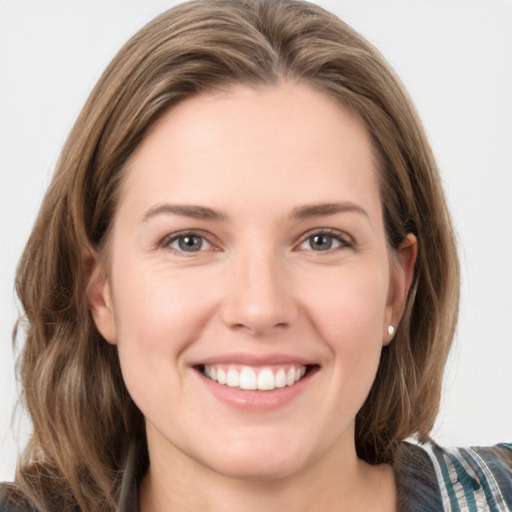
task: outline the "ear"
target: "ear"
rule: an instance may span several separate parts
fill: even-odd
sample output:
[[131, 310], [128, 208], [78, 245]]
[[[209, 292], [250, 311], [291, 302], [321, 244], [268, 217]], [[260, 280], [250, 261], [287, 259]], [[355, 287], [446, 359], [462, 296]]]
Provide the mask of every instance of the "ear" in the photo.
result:
[[[394, 333], [402, 317], [408, 294], [414, 275], [414, 270], [418, 248], [416, 236], [410, 233], [406, 237], [395, 252], [391, 270], [391, 279], [390, 294], [386, 311], [383, 339], [385, 345], [391, 342]], [[393, 327], [390, 330], [389, 326]]]
[[88, 278], [87, 293], [88, 302], [92, 317], [98, 330], [106, 341], [112, 344], [116, 344], [117, 337], [115, 320], [111, 298], [110, 286], [105, 269], [98, 256], [88, 249], [84, 249], [82, 253], [82, 264]]

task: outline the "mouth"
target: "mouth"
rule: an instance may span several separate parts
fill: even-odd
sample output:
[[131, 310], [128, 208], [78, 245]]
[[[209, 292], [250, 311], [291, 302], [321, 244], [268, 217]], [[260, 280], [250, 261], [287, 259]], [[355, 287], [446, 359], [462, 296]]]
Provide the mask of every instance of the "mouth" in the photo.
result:
[[221, 385], [241, 390], [254, 391], [272, 391], [276, 389], [284, 388], [293, 386], [305, 378], [318, 369], [318, 365], [296, 365], [290, 364], [258, 367], [242, 365], [210, 364], [203, 364], [195, 367], [204, 377]]

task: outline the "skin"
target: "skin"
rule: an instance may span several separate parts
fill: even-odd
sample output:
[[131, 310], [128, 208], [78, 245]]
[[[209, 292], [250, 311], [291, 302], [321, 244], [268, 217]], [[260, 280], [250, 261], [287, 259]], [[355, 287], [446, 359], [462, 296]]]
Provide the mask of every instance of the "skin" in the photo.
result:
[[[118, 346], [123, 375], [130, 394], [146, 418], [150, 468], [140, 487], [141, 511], [192, 510], [238, 511], [275, 510], [396, 510], [393, 470], [386, 466], [371, 466], [356, 458], [353, 422], [373, 383], [382, 347], [392, 341], [386, 327], [398, 324], [413, 271], [417, 245], [411, 235], [393, 255], [387, 245], [372, 145], [364, 125], [333, 99], [304, 85], [285, 83], [275, 87], [255, 89], [235, 86], [226, 91], [195, 96], [174, 106], [150, 130], [127, 166], [109, 245], [108, 269], [98, 263], [92, 279], [90, 301], [96, 325], [106, 340]], [[282, 406], [264, 411], [239, 409], [221, 401], [208, 390], [194, 365], [208, 358], [239, 353], [262, 357], [274, 354], [305, 358], [317, 368], [298, 395]], [[220, 212], [219, 218], [197, 218], [161, 209], [168, 204], [201, 206]], [[175, 234], [190, 229], [203, 238], [201, 250], [184, 253]], [[343, 203], [341, 211], [303, 213], [305, 206]], [[333, 246], [321, 252], [310, 237], [321, 232]]]

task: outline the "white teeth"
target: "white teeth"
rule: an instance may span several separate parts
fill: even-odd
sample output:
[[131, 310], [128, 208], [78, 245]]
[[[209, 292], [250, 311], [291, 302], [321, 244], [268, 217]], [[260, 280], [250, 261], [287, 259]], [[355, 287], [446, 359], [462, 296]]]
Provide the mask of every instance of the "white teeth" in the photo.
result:
[[240, 381], [239, 386], [241, 389], [252, 390], [257, 389], [257, 378], [255, 373], [252, 369], [248, 367], [244, 367], [240, 373]]
[[289, 386], [293, 385], [293, 384], [295, 381], [295, 370], [296, 369], [292, 368], [288, 370], [286, 377], [286, 384]]
[[227, 377], [226, 382], [228, 386], [233, 387], [239, 387], [240, 383], [240, 376], [238, 372], [234, 369], [229, 369], [227, 373]]
[[285, 387], [286, 385], [286, 375], [284, 370], [283, 369], [279, 369], [275, 376], [275, 387], [280, 388]]
[[265, 367], [260, 369], [259, 372], [253, 368], [248, 366], [232, 366], [226, 365], [222, 367], [219, 365], [205, 365], [203, 372], [206, 377], [219, 383], [231, 387], [247, 390], [256, 390], [267, 391], [287, 386], [291, 386], [300, 380], [306, 373], [306, 367], [304, 366], [277, 368]]
[[227, 380], [225, 371], [219, 368], [217, 371], [217, 380], [219, 384], [226, 384]]
[[275, 388], [275, 381], [273, 372], [269, 369], [263, 369], [258, 376], [258, 390], [271, 390]]

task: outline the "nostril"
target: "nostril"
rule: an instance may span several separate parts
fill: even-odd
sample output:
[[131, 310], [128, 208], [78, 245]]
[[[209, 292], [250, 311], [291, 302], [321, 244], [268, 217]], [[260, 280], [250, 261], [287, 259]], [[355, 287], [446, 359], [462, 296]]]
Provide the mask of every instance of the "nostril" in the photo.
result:
[[[242, 281], [238, 280], [231, 291], [225, 297], [221, 312], [223, 322], [232, 329], [245, 330], [254, 334], [262, 334], [286, 329], [297, 322], [298, 315], [298, 306], [291, 293], [283, 291], [283, 287], [276, 284], [279, 279], [273, 275], [272, 279], [263, 279], [264, 283], [256, 278], [251, 281], [248, 277]], [[259, 284], [254, 284], [256, 280]]]
[[275, 323], [252, 319], [248, 319], [245, 323], [238, 322], [236, 323], [232, 323], [229, 327], [234, 330], [239, 331], [245, 331], [250, 333], [254, 335], [260, 335], [269, 334], [276, 331], [281, 331], [289, 328], [290, 324], [286, 322], [281, 322]]

